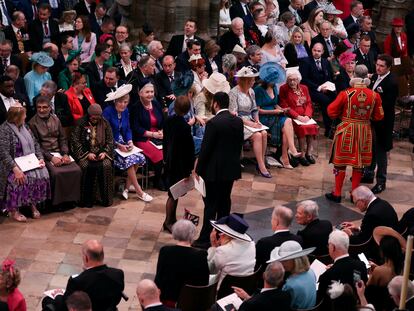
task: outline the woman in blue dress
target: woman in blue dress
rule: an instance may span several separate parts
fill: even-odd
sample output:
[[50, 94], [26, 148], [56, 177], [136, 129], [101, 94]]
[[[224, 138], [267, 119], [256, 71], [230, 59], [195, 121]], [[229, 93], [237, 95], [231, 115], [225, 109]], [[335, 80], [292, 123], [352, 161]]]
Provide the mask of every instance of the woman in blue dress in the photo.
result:
[[272, 62], [268, 62], [261, 67], [259, 75], [261, 81], [254, 89], [256, 99], [256, 103], [259, 109], [259, 118], [260, 122], [268, 127], [271, 135], [270, 144], [278, 148], [282, 146], [282, 153], [281, 160], [283, 167], [289, 169], [293, 168], [289, 163], [289, 159], [288, 154], [296, 158], [300, 157], [301, 153], [297, 151], [294, 142], [294, 133], [291, 119], [285, 116], [286, 109], [281, 108], [278, 104], [278, 91], [277, 84], [285, 81], [285, 72], [283, 68], [277, 64]]
[[[108, 93], [106, 101], [114, 101], [114, 105], [107, 106], [104, 110], [103, 117], [110, 123], [112, 130], [116, 148], [122, 152], [130, 152], [134, 147], [132, 140], [132, 134], [129, 122], [129, 113], [127, 108], [130, 98], [129, 93], [132, 88], [132, 84], [127, 84], [120, 87], [114, 92]], [[126, 156], [123, 156], [117, 152], [115, 152], [114, 165], [121, 170], [127, 170], [128, 177], [127, 178], [125, 189], [122, 194], [124, 199], [128, 199], [128, 194], [130, 186], [132, 185], [136, 192], [139, 199], [145, 202], [149, 202], [153, 199], [150, 195], [143, 191], [139, 184], [136, 176], [136, 172], [139, 166], [145, 164], [145, 157], [141, 152], [132, 153]]]

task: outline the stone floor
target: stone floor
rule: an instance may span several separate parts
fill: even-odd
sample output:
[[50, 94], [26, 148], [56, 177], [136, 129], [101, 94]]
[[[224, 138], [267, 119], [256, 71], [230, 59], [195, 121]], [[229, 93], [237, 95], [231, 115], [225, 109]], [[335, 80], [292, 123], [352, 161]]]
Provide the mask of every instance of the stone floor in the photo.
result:
[[[27, 224], [17, 223], [5, 218], [0, 218], [0, 260], [7, 258], [15, 259], [22, 272], [22, 281], [19, 288], [26, 298], [29, 310], [39, 310], [43, 291], [53, 288], [64, 288], [70, 275], [81, 272], [80, 246], [86, 239], [99, 239], [105, 247], [105, 260], [107, 264], [124, 270], [126, 279], [126, 293], [130, 298], [128, 302], [121, 302], [119, 310], [141, 310], [135, 294], [136, 285], [141, 278], [152, 278], [155, 272], [158, 252], [163, 245], [173, 242], [171, 236], [161, 230], [164, 217], [164, 206], [166, 199], [166, 193], [148, 190], [155, 198], [151, 204], [144, 204], [133, 196], [127, 201], [117, 200], [112, 207], [85, 209], [77, 208], [64, 212], [46, 214], [39, 220], [29, 220]], [[247, 166], [244, 170], [242, 179], [236, 182], [233, 191], [233, 211], [245, 213], [259, 221], [254, 230], [269, 230], [270, 223], [269, 212], [275, 204], [284, 204], [295, 206], [293, 202], [316, 197], [332, 222], [337, 223], [339, 219], [347, 217], [354, 219], [362, 218], [351, 206], [348, 194], [342, 206], [330, 206], [322, 197], [325, 192], [331, 190], [333, 183], [332, 166], [328, 164], [330, 142], [320, 137], [317, 149], [318, 153], [317, 164], [309, 167], [299, 167], [293, 170], [279, 169], [272, 169], [273, 179], [263, 178], [254, 173], [254, 166]], [[397, 142], [390, 156], [388, 189], [380, 196], [392, 203], [400, 216], [408, 209], [414, 206], [414, 186], [412, 145], [405, 141]], [[178, 216], [181, 217], [185, 208], [198, 215], [202, 215], [203, 204], [200, 195], [193, 191], [179, 201]], [[344, 193], [349, 193], [350, 183], [347, 177]]]

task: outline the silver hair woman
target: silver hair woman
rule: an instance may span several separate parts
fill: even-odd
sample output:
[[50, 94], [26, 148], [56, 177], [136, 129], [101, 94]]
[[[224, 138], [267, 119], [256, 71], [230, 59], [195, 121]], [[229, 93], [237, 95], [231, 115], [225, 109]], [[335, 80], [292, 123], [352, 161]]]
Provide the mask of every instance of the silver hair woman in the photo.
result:
[[204, 250], [192, 248], [191, 244], [195, 237], [196, 231], [194, 224], [187, 220], [177, 220], [172, 229], [173, 236], [176, 241], [176, 245], [163, 246], [160, 250], [158, 259], [155, 282], [161, 291], [161, 300], [163, 304], [171, 307], [175, 306], [177, 300], [181, 289], [185, 284], [196, 285], [207, 285], [209, 278], [209, 271], [207, 261], [207, 252]]

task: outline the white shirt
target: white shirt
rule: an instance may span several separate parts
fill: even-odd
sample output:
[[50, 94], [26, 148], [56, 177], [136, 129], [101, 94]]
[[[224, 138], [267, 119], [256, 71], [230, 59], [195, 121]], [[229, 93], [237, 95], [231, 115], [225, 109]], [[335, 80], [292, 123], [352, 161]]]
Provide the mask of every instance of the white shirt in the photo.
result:
[[120, 60], [125, 76], [125, 77], [132, 71], [133, 71], [131, 60], [127, 65], [122, 59]]
[[370, 200], [370, 201], [367, 206], [368, 208], [372, 202], [376, 199], [378, 198], [374, 196], [374, 198]]
[[248, 16], [248, 9], [247, 4], [243, 3], [241, 3], [243, 10], [246, 16], [247, 14]]
[[243, 34], [239, 36], [240, 43], [241, 43], [243, 48], [246, 48], [246, 44], [245, 35]]
[[194, 38], [195, 40], [194, 35], [190, 37], [187, 37], [185, 34], [184, 36], [183, 44], [182, 48], [182, 52], [186, 51], [187, 47], [187, 43], [186, 41], [190, 40], [194, 40]]
[[85, 0], [84, 1], [85, 5], [87, 10], [88, 10], [89, 13], [91, 13], [91, 5]]
[[289, 229], [282, 229], [274, 231], [274, 234], [282, 232], [289, 232]]
[[156, 303], [150, 304], [146, 306], [145, 305], [145, 309], [152, 307], [158, 306], [162, 306], [162, 303], [160, 302]]
[[217, 115], [222, 112], [224, 111], [228, 111], [230, 109], [224, 108], [226, 109], [221, 109], [216, 112], [216, 116]]
[[12, 103], [13, 104], [15, 102], [14, 98], [10, 97], [6, 97], [2, 94], [0, 92], [0, 96], [3, 102], [6, 109], [6, 111], [8, 111]]
[[375, 90], [378, 86], [382, 80], [390, 74], [390, 71], [388, 72], [384, 75], [380, 76], [377, 77], [377, 79], [374, 84], [372, 89]]
[[4, 11], [4, 8], [6, 8], [6, 4], [4, 0], [0, 0], [0, 6], [2, 18], [2, 24], [5, 26], [9, 26], [9, 22], [6, 14]]
[[55, 100], [55, 96], [53, 96], [50, 101], [50, 106], [52, 110], [52, 113], [55, 113], [55, 106], [54, 102]]

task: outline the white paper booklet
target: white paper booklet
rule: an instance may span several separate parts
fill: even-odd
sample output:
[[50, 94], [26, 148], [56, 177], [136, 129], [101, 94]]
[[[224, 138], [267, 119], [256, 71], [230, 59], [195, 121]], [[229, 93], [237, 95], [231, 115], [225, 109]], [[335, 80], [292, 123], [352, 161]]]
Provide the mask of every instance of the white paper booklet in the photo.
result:
[[[62, 158], [62, 155], [59, 153], [55, 152], [51, 152], [51, 155], [58, 158]], [[72, 156], [69, 156], [71, 162], [74, 162], [75, 161]]]
[[183, 179], [178, 182], [170, 187], [170, 191], [174, 199], [175, 200], [182, 196], [194, 188], [194, 182], [193, 178], [189, 178], [187, 179]]
[[267, 126], [264, 125], [263, 124], [261, 128], [256, 128], [245, 125], [244, 126], [244, 127], [254, 133], [257, 132], [269, 129]]
[[[230, 310], [233, 308], [236, 310], [238, 310], [243, 301], [238, 297], [236, 293], [234, 293], [232, 294], [227, 296], [217, 301], [217, 303], [222, 309], [223, 310]], [[226, 309], [226, 306], [230, 306], [232, 308], [227, 307]]]
[[312, 263], [310, 267], [315, 274], [316, 278], [316, 282], [318, 282], [318, 280], [321, 274], [323, 274], [326, 270], [327, 269], [325, 264], [324, 264], [317, 259], [315, 259]]
[[46, 291], [43, 293], [46, 297], [47, 296], [51, 298], [54, 299], [59, 295], [63, 295], [65, 293], [65, 289], [53, 289], [51, 290]]
[[206, 195], [205, 183], [201, 176], [199, 176], [199, 180], [193, 177], [194, 181], [194, 187], [204, 198]]
[[296, 124], [301, 125], [310, 125], [317, 124], [317, 122], [312, 118], [311, 118], [306, 122], [302, 122], [298, 120], [294, 119], [293, 120]]
[[358, 253], [358, 258], [365, 264], [367, 269], [370, 269], [371, 267], [370, 263], [369, 262], [364, 253], [360, 253], [359, 255]]
[[335, 91], [336, 89], [336, 88], [335, 84], [329, 81], [328, 81], [324, 83], [317, 88], [317, 91], [319, 91], [324, 87], [329, 91]]
[[116, 152], [123, 157], [124, 157], [124, 158], [129, 156], [133, 154], [141, 153], [142, 151], [143, 150], [135, 146], [133, 146], [133, 147], [130, 151], [124, 152], [122, 151], [118, 148], [115, 149]]
[[158, 145], [153, 142], [150, 140], [150, 143], [158, 149], [161, 150], [163, 149], [163, 146], [162, 145]]
[[29, 171], [40, 167], [38, 158], [36, 156], [34, 153], [28, 155], [15, 158], [14, 160], [19, 167], [23, 172]]

